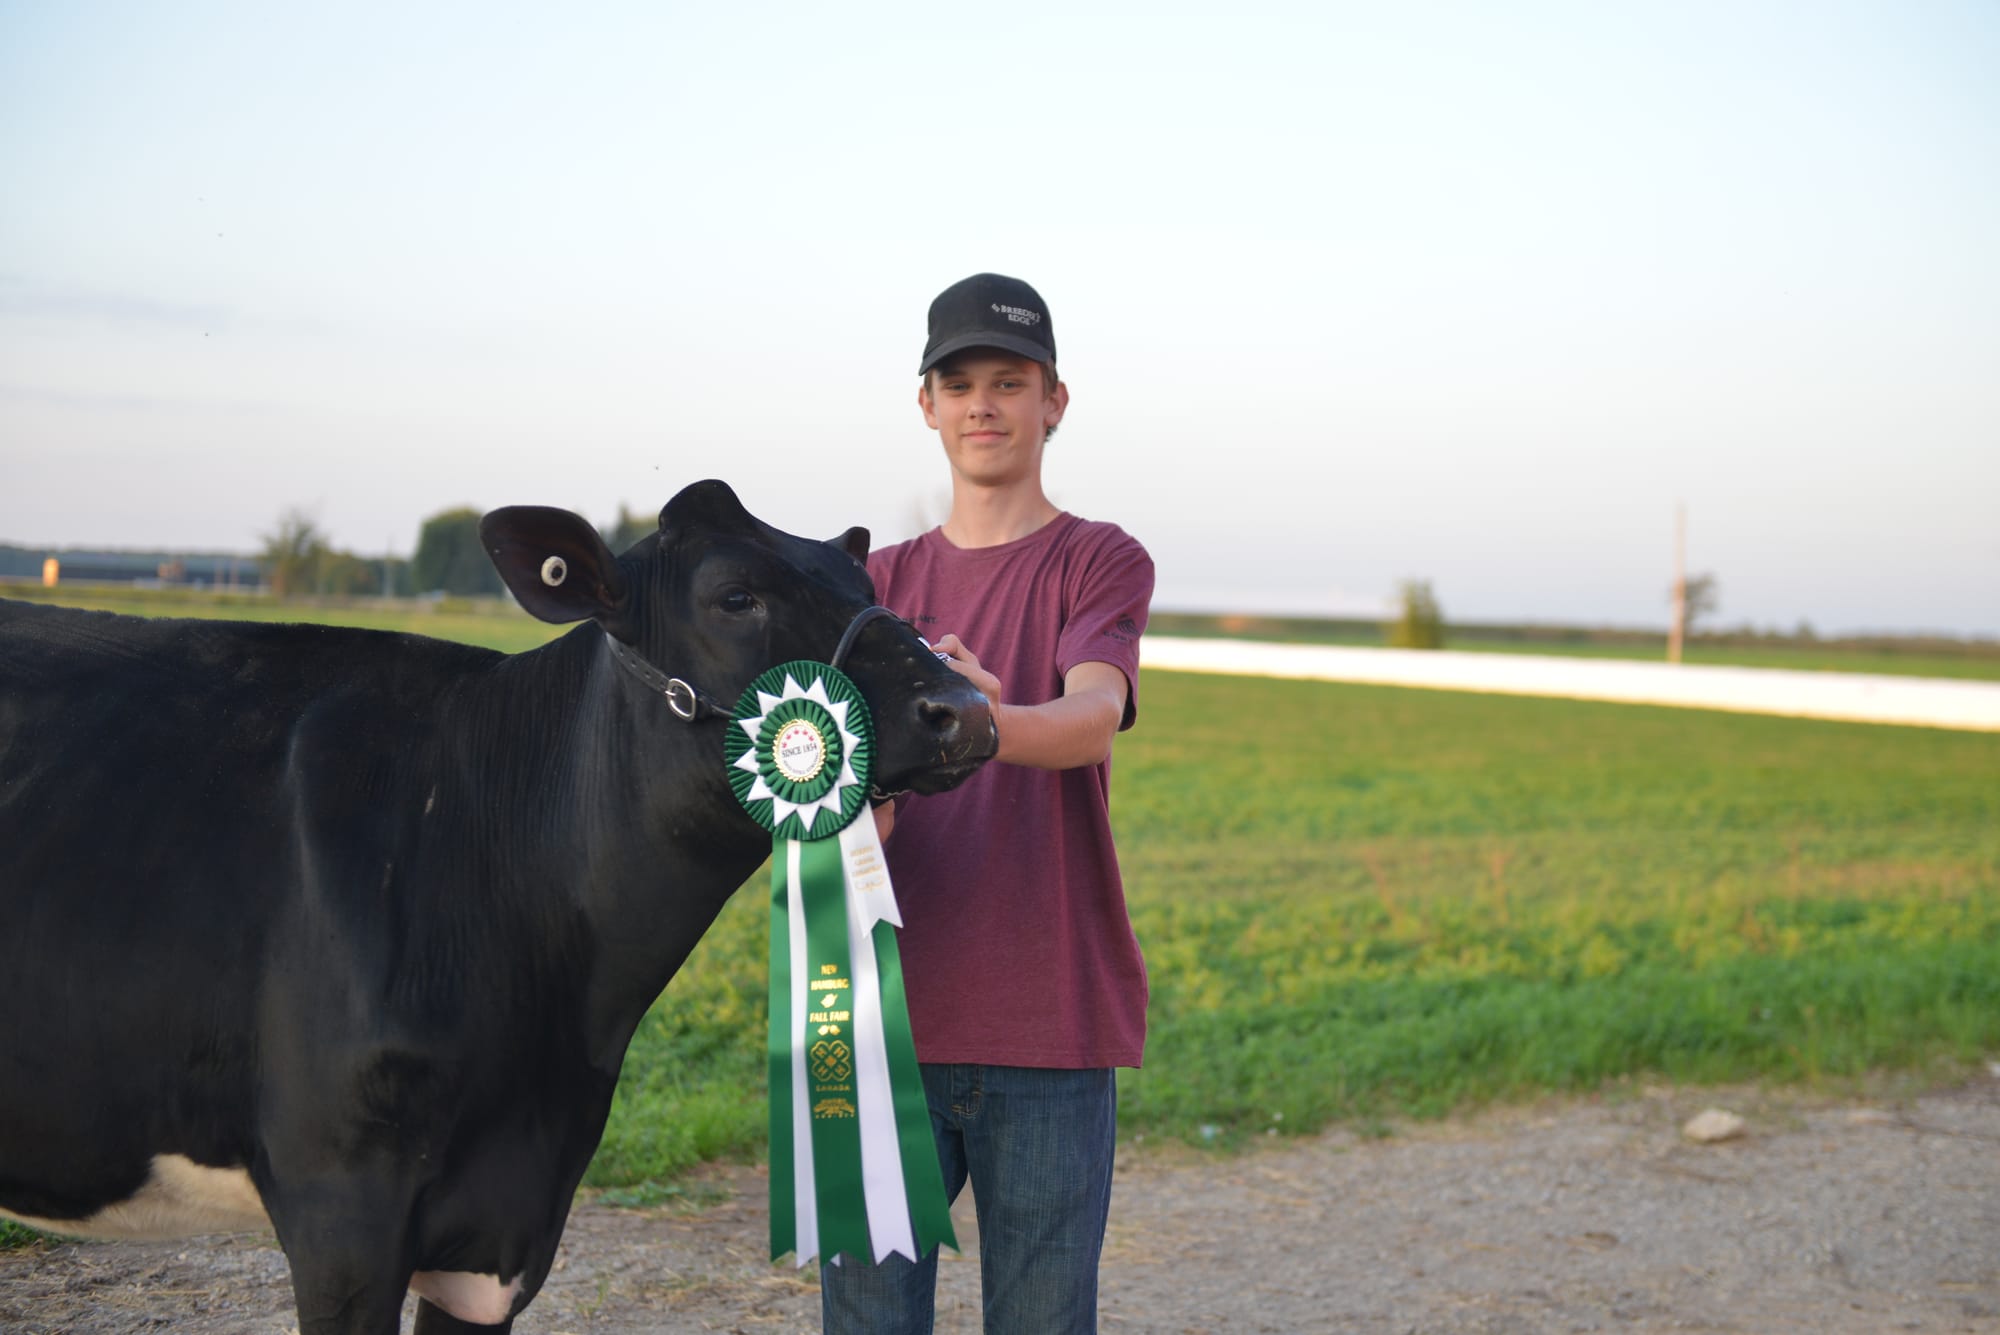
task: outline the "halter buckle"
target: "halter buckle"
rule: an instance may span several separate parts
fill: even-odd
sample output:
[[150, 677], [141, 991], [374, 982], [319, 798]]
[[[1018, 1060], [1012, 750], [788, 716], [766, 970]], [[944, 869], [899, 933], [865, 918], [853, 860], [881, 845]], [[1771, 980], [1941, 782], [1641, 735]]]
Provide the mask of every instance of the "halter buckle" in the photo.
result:
[[668, 679], [664, 692], [666, 701], [671, 711], [683, 721], [692, 722], [696, 717], [699, 705], [698, 697], [693, 687], [681, 678]]

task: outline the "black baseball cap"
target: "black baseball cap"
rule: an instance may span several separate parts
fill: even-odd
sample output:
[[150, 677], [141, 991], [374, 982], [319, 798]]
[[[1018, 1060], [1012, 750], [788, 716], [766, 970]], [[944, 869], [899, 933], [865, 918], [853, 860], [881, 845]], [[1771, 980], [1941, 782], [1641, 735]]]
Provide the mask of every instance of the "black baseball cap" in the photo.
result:
[[920, 376], [954, 353], [977, 347], [994, 348], [1024, 356], [1040, 363], [1055, 363], [1056, 353], [1052, 327], [1046, 304], [1032, 287], [1019, 279], [983, 272], [954, 283], [935, 298], [929, 309], [929, 335], [919, 370]]

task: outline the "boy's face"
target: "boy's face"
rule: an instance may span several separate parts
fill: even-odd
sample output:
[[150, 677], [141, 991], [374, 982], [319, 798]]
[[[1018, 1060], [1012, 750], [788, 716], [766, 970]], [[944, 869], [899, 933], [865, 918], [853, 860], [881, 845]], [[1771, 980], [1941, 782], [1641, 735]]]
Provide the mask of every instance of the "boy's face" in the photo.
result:
[[1006, 352], [975, 349], [949, 359], [931, 371], [919, 393], [919, 404], [928, 425], [938, 431], [954, 473], [977, 486], [999, 486], [1038, 478], [1046, 433], [1061, 422], [1068, 399], [1067, 385], [1057, 383], [1053, 396], [1045, 392], [1040, 364]]

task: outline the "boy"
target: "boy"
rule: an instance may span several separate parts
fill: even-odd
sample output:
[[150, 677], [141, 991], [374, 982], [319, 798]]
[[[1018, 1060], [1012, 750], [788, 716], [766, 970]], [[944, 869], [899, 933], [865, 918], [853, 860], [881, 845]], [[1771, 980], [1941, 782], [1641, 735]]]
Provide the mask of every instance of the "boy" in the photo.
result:
[[[952, 481], [951, 513], [941, 527], [869, 558], [880, 601], [904, 615], [994, 702], [999, 760], [953, 792], [900, 805], [886, 849], [905, 924], [899, 939], [912, 1026], [949, 1195], [971, 1180], [978, 1214], [985, 1330], [1042, 1334], [1095, 1330], [1097, 1273], [1108, 1210], [1115, 1141], [1115, 1067], [1140, 1065], [1147, 998], [1144, 964], [1128, 918], [1107, 815], [1111, 741], [1135, 720], [1138, 647], [1153, 587], [1153, 564], [1141, 545], [1115, 526], [1061, 512], [1042, 489], [1042, 457], [1070, 397], [1057, 374], [1049, 309], [1026, 282], [984, 273], [949, 287], [931, 304], [918, 405], [942, 442]], [[847, 1260], [821, 1270], [825, 1330], [840, 1335], [894, 1335], [932, 1330], [937, 1255], [913, 1265], [899, 1256], [878, 1267]]]

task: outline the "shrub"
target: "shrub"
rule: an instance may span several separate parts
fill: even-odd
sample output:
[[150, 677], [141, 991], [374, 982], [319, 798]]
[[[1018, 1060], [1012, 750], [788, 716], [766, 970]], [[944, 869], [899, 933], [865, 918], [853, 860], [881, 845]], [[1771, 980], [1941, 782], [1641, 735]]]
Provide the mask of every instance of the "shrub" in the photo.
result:
[[1391, 647], [1421, 649], [1441, 649], [1444, 644], [1444, 625], [1442, 613], [1428, 580], [1409, 579], [1401, 582], [1398, 589], [1401, 610], [1398, 619], [1386, 626], [1386, 640]]

